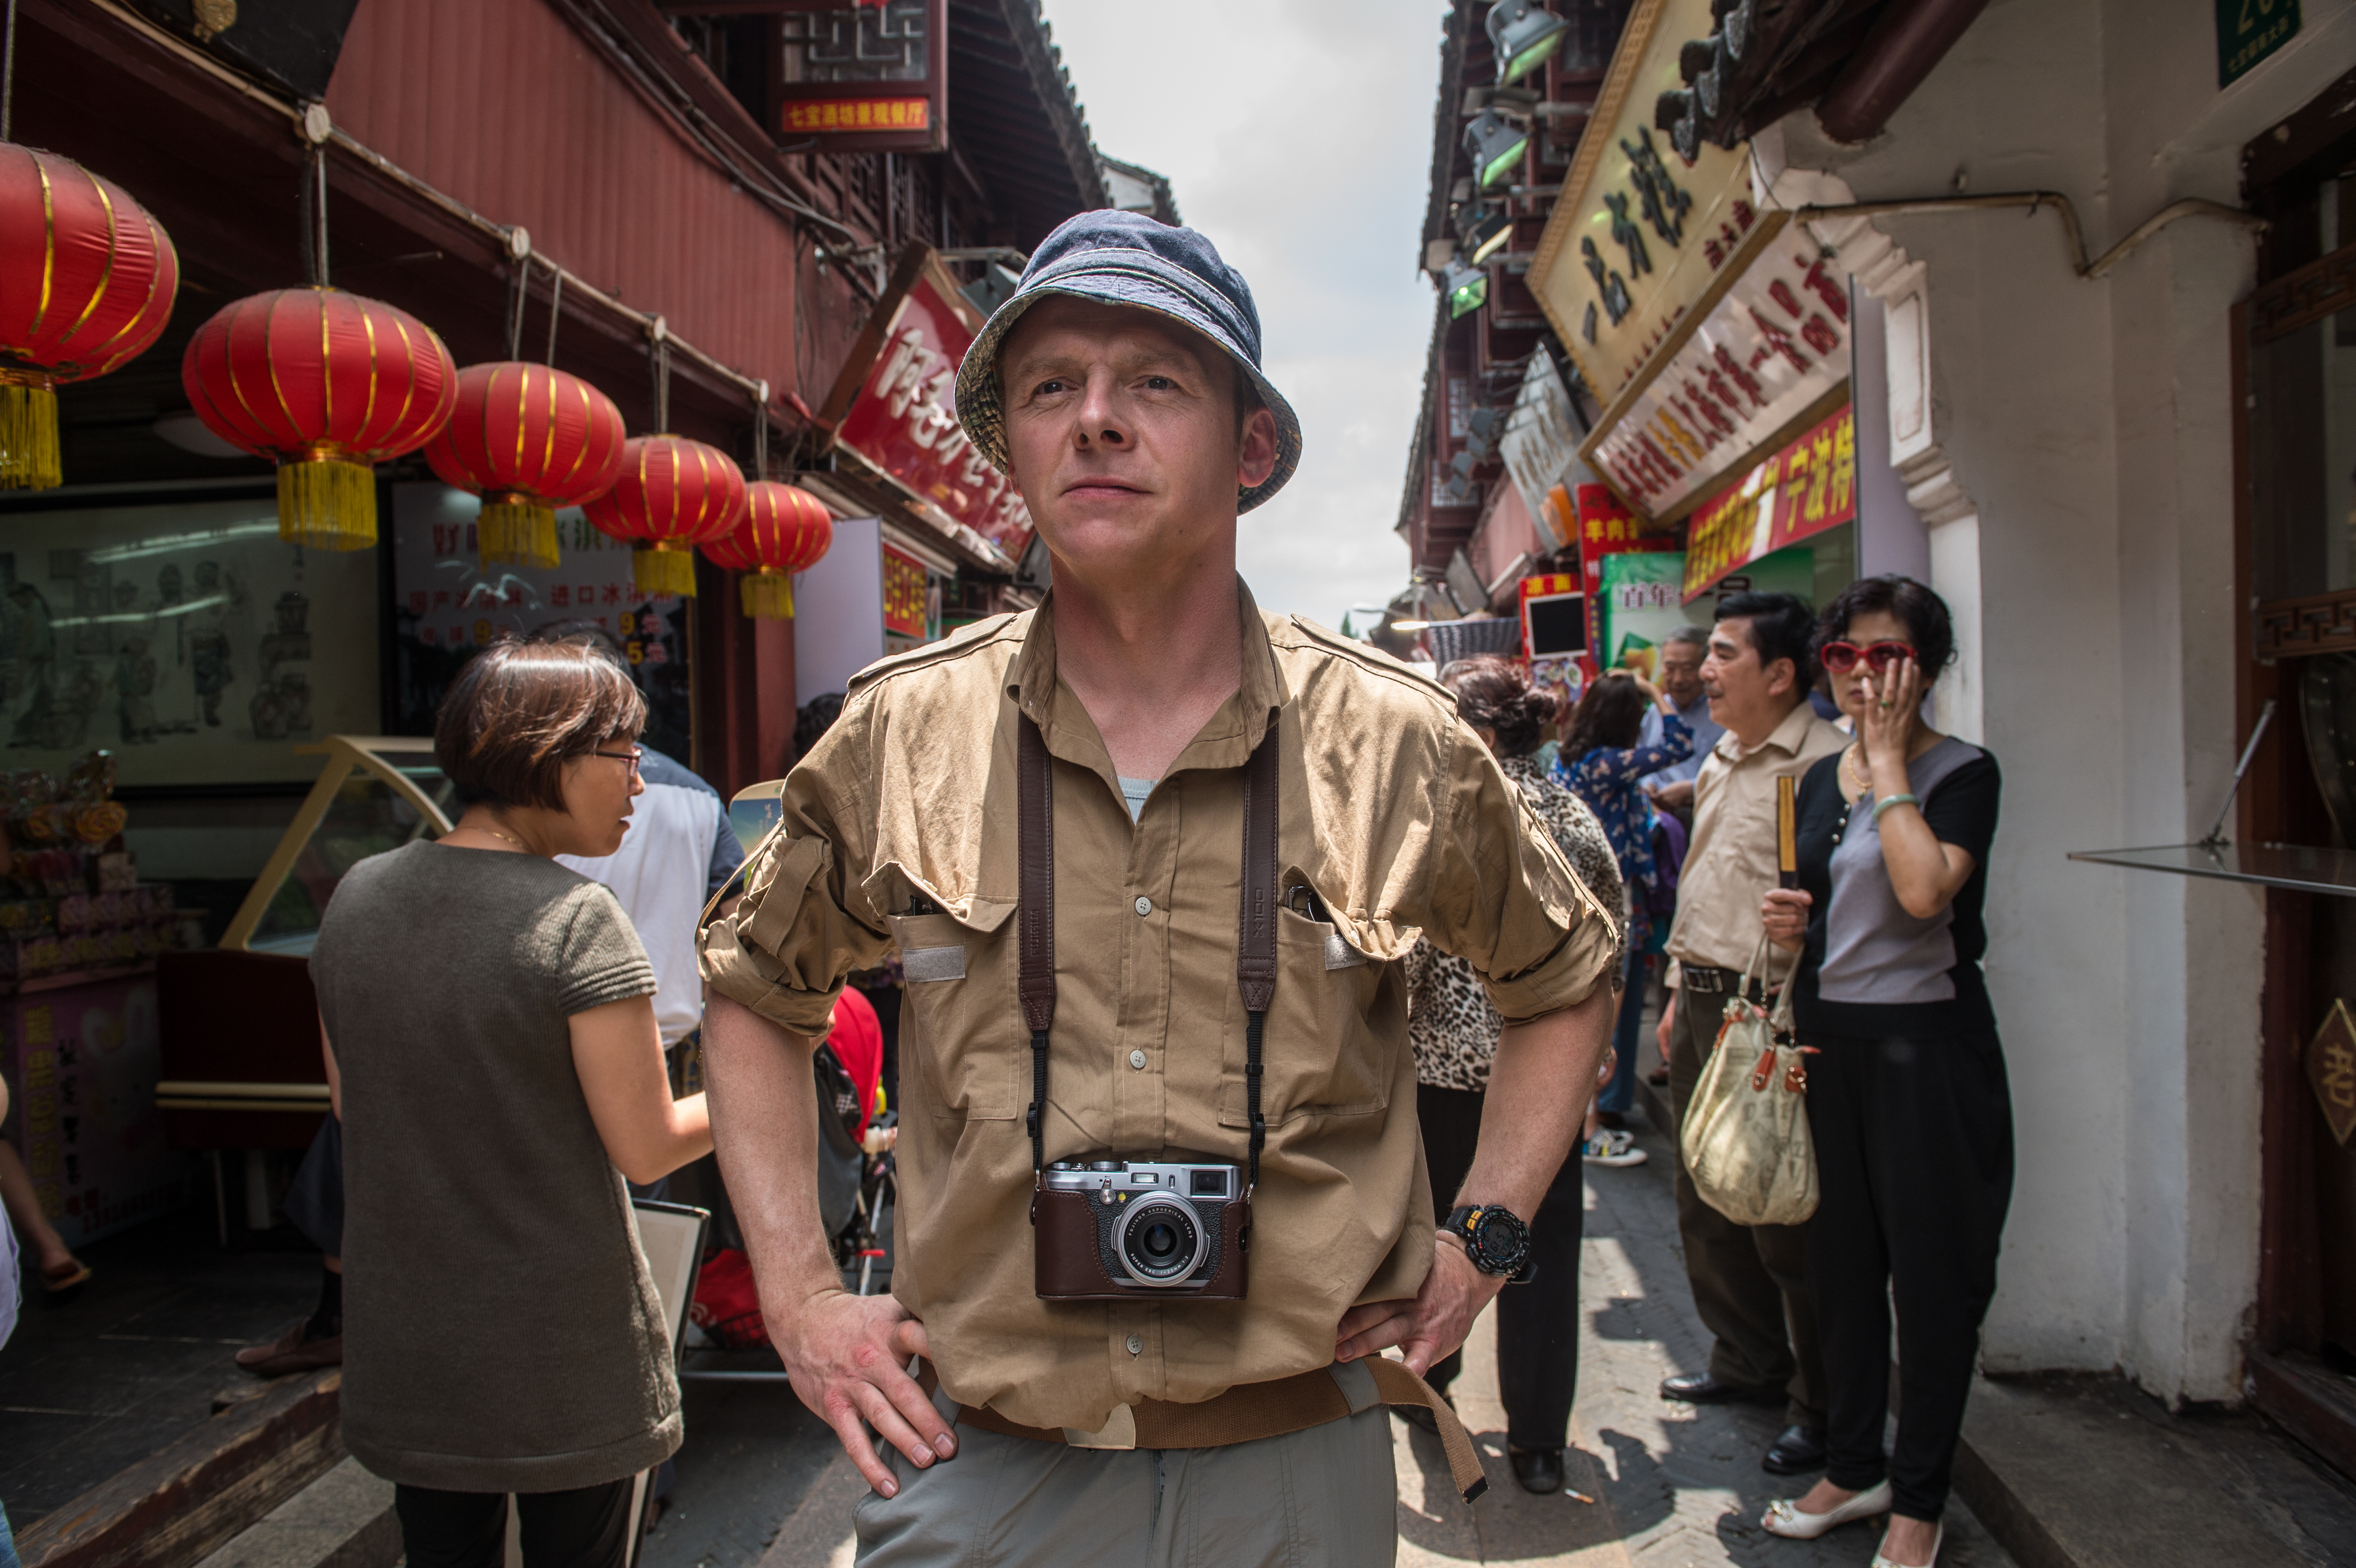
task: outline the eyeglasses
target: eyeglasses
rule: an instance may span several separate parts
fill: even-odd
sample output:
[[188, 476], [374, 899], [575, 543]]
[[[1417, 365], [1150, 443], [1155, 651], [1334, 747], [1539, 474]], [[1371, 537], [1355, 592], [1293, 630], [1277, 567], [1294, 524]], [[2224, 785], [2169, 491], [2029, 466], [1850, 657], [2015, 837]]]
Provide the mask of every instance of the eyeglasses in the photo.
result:
[[626, 763], [630, 773], [635, 774], [639, 772], [644, 753], [643, 748], [633, 746], [626, 752], [608, 752], [601, 750], [594, 751], [589, 754]]
[[1916, 657], [1915, 649], [1907, 643], [1897, 641], [1878, 642], [1863, 648], [1846, 641], [1833, 641], [1821, 650], [1821, 663], [1826, 671], [1835, 675], [1846, 675], [1852, 672], [1861, 661], [1877, 676], [1885, 673], [1892, 664]]

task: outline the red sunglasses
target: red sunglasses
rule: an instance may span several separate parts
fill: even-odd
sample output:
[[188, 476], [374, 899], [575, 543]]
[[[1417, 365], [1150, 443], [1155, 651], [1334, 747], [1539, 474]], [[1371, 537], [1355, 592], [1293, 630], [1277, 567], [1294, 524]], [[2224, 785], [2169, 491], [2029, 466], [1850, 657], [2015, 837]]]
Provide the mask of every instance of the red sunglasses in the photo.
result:
[[1821, 653], [1821, 663], [1826, 671], [1835, 675], [1846, 675], [1852, 672], [1861, 661], [1876, 676], [1883, 674], [1894, 664], [1915, 657], [1915, 650], [1908, 644], [1897, 641], [1877, 642], [1865, 648], [1846, 641], [1835, 641], [1826, 645]]

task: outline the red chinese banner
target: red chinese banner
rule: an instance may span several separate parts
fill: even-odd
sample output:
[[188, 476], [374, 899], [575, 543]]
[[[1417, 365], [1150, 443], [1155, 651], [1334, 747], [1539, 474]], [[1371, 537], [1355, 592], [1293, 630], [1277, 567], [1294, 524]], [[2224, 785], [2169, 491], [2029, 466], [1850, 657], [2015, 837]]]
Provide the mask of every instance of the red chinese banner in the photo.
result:
[[887, 632], [919, 639], [927, 636], [927, 581], [924, 566], [914, 559], [885, 544], [882, 549], [884, 620]]
[[838, 440], [956, 521], [997, 544], [1012, 560], [1020, 560], [1033, 535], [1032, 521], [1019, 491], [975, 449], [953, 413], [956, 372], [974, 336], [960, 310], [943, 296], [930, 272], [918, 275], [894, 311], [885, 339], [838, 431]]
[[1585, 597], [1589, 653], [1581, 662], [1590, 679], [1595, 672], [1591, 654], [1603, 638], [1601, 616], [1603, 604], [1603, 560], [1606, 556], [1624, 552], [1675, 549], [1675, 539], [1665, 536], [1640, 536], [1638, 522], [1609, 486], [1600, 484], [1579, 485], [1576, 494], [1580, 556]]
[[1750, 561], [1856, 518], [1855, 440], [1852, 407], [1847, 406], [1803, 432], [1694, 512], [1687, 549], [1683, 597], [1688, 603]]

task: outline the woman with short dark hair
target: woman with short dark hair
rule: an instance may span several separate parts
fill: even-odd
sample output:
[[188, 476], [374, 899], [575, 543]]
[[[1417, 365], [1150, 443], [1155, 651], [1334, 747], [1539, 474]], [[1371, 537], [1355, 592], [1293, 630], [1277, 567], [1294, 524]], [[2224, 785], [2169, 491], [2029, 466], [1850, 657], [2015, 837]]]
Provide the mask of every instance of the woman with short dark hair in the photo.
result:
[[[1534, 1279], [1506, 1291], [1498, 1300], [1497, 1359], [1501, 1396], [1508, 1415], [1509, 1459], [1520, 1485], [1534, 1493], [1551, 1494], [1564, 1485], [1563, 1447], [1576, 1385], [1580, 1263], [1584, 1202], [1583, 1168], [1566, 1159], [1530, 1224]], [[1418, 942], [1405, 959], [1410, 1040], [1418, 1071], [1417, 1106], [1436, 1212], [1445, 1214], [1455, 1205], [1478, 1140], [1490, 1068], [1505, 1024], [1471, 963]], [[1553, 694], [1532, 688], [1522, 667], [1492, 655], [1451, 661], [1440, 678], [1457, 697], [1459, 716], [1486, 742], [1501, 771], [1551, 834], [1589, 891], [1609, 910], [1622, 906], [1618, 870], [1603, 831], [1587, 808], [1532, 756], [1558, 709]], [[1426, 1380], [1443, 1392], [1462, 1369], [1461, 1349], [1435, 1363]], [[1404, 1418], [1436, 1432], [1429, 1412], [1404, 1411]]]
[[[1580, 1151], [1585, 1163], [1619, 1167], [1644, 1163], [1646, 1157], [1620, 1121], [1632, 1098], [1644, 1001], [1644, 953], [1650, 927], [1647, 898], [1658, 877], [1654, 850], [1654, 808], [1641, 781], [1691, 756], [1694, 738], [1671, 699], [1633, 670], [1606, 670], [1582, 695], [1563, 739], [1558, 764], [1566, 784], [1588, 805], [1603, 826], [1629, 893], [1622, 993], [1613, 1039], [1614, 1072], [1611, 1087], [1589, 1113]], [[1649, 706], [1662, 716], [1659, 744], [1641, 744], [1643, 720]]]
[[[1851, 583], [1822, 614], [1814, 650], [1858, 739], [1806, 773], [1797, 790], [1798, 891], [1769, 891], [1762, 912], [1769, 937], [1799, 955], [1793, 993], [1798, 1039], [1808, 1048], [1807, 1096], [1822, 1196], [1807, 1233], [1807, 1266], [1827, 1374], [1827, 1473], [1806, 1497], [1772, 1503], [1762, 1523], [1774, 1534], [1811, 1539], [1849, 1520], [1890, 1514], [1877, 1568], [1921, 1568], [1936, 1561], [1955, 1448], [1996, 1268], [2013, 1176], [2013, 1139], [2005, 1063], [1979, 961], [1987, 946], [1982, 908], [2001, 784], [1988, 752], [1933, 729], [1920, 715], [1927, 691], [1954, 656], [1953, 623], [1940, 597], [1912, 579], [1887, 575]], [[1896, 1446], [1885, 1456], [1893, 1303], [1903, 1346]]]
[[613, 892], [551, 859], [613, 854], [629, 827], [645, 705], [625, 670], [585, 645], [497, 643], [474, 657], [443, 700], [434, 752], [466, 809], [451, 834], [362, 860], [341, 880], [309, 959], [326, 1034], [329, 1083], [345, 1137], [343, 1441], [366, 1467], [392, 1481], [411, 1568], [496, 1563], [505, 1524], [505, 1493], [518, 1493], [524, 1558], [530, 1568], [604, 1568], [625, 1562], [632, 1478], [678, 1448], [681, 1420], [664, 1313], [639, 1248], [624, 1179], [648, 1183], [712, 1149], [704, 1096], [671, 1100], [653, 1010], [653, 969]]

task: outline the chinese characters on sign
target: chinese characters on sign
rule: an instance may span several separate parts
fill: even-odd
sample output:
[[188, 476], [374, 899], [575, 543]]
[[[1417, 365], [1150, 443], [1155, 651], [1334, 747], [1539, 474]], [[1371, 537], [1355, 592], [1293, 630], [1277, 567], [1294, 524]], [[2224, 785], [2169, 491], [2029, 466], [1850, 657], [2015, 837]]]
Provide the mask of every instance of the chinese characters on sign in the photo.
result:
[[1856, 516], [1854, 410], [1847, 406], [1802, 433], [1692, 513], [1682, 597], [1688, 603], [1737, 569], [1816, 533], [1852, 521]]
[[1661, 549], [1674, 543], [1670, 539], [1640, 539], [1636, 521], [1608, 486], [1599, 484], [1579, 485], [1576, 493], [1580, 558], [1581, 564], [1587, 621], [1588, 666], [1590, 676], [1594, 669], [1593, 651], [1602, 646], [1604, 632], [1604, 567], [1606, 557], [1633, 550]]
[[928, 630], [927, 578], [923, 564], [888, 545], [883, 547], [883, 602], [884, 626], [888, 632], [918, 639], [926, 637]]
[[0, 1053], [16, 1104], [11, 1125], [42, 1211], [73, 1246], [176, 1206], [184, 1199], [187, 1156], [166, 1147], [162, 1114], [154, 1103], [161, 1068], [155, 981], [151, 974], [21, 995], [6, 1002], [5, 1051]]
[[924, 131], [929, 124], [929, 101], [921, 98], [789, 100], [783, 108], [782, 130], [797, 133], [850, 131]]
[[972, 445], [954, 414], [954, 383], [958, 367], [974, 337], [963, 314], [935, 282], [938, 268], [919, 276], [895, 310], [887, 336], [839, 429], [838, 440], [956, 523], [967, 526], [1019, 561], [1030, 541], [1033, 523], [1019, 491]]
[[1622, 57], [1635, 59], [1633, 71], [1608, 84], [1533, 260], [1527, 282], [1591, 390], [1608, 406], [1637, 376], [1647, 359], [1692, 310], [1705, 307], [1761, 221], [1751, 198], [1747, 153], [1706, 144], [1688, 165], [1653, 127], [1655, 98], [1663, 91], [1685, 87], [1677, 60], [1681, 40], [1702, 37], [1715, 29], [1709, 0], [1665, 0], [1640, 37], [1633, 23], [1620, 43]]
[[1849, 301], [1846, 276], [1801, 229], [1778, 230], [1688, 338], [1625, 400], [1617, 418], [1589, 439], [1583, 456], [1634, 503], [1655, 517], [1671, 515], [1846, 381], [1849, 372]]
[[1499, 443], [1505, 466], [1529, 514], [1554, 549], [1572, 544], [1575, 536], [1560, 530], [1547, 501], [1576, 457], [1579, 438], [1568, 391], [1549, 353], [1533, 353], [1519, 393]]
[[2218, 87], [2227, 87], [2279, 49], [2300, 31], [2302, 21], [2300, 0], [2214, 0], [2218, 47]]

